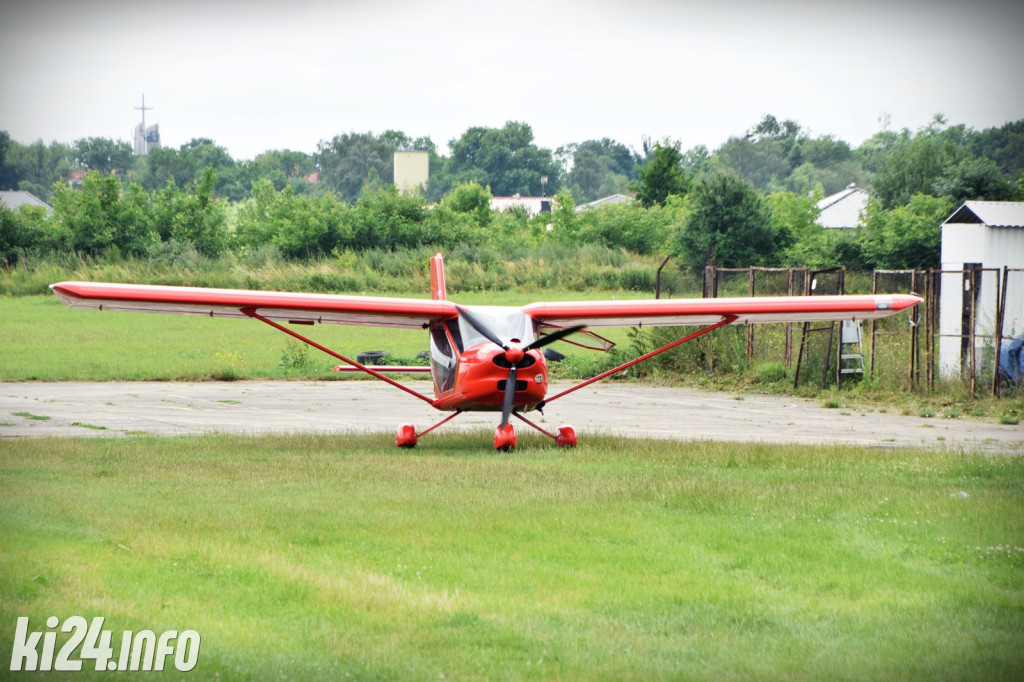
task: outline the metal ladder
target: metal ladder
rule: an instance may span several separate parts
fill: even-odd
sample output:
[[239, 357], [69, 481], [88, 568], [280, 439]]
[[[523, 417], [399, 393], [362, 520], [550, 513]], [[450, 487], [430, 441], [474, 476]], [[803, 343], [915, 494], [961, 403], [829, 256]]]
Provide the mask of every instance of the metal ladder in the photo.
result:
[[861, 321], [842, 321], [840, 333], [839, 368], [840, 380], [845, 376], [855, 376], [862, 379], [864, 372], [864, 361], [862, 345], [862, 336]]

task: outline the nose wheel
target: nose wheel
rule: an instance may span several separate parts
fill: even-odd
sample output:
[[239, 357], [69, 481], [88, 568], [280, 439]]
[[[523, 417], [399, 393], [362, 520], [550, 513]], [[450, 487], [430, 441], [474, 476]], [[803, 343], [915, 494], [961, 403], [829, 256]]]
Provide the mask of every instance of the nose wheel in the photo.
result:
[[504, 452], [508, 452], [515, 449], [516, 443], [516, 435], [513, 427], [510, 423], [503, 426], [498, 426], [495, 433], [494, 442], [495, 450]]

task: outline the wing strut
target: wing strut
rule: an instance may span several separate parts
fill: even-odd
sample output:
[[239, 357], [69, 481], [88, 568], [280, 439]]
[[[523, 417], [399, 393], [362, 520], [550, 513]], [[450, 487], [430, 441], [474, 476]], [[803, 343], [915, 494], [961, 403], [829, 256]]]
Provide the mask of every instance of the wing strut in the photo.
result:
[[554, 400], [607, 377], [675, 347], [735, 321], [739, 317], [735, 315], [726, 315], [719, 322], [704, 328], [655, 350], [584, 381], [550, 398], [545, 399], [537, 408], [541, 408]]
[[436, 407], [435, 400], [412, 389], [356, 361], [352, 360], [277, 323], [256, 313], [255, 309], [246, 307], [240, 310], [247, 316], [265, 323], [327, 354], [352, 366], [357, 369], [398, 388], [413, 396], [418, 398]]

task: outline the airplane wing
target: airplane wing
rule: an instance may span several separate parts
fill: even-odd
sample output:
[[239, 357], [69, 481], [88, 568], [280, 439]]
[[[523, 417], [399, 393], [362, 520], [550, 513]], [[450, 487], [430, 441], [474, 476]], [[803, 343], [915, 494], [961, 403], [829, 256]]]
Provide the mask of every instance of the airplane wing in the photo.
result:
[[891, 295], [865, 295], [676, 299], [554, 302], [529, 304], [522, 311], [540, 323], [554, 326], [583, 325], [588, 327], [659, 326], [708, 325], [717, 323], [730, 316], [735, 316], [731, 324], [754, 323], [876, 319], [897, 313], [920, 303], [922, 299], [914, 295], [895, 294]]
[[[146, 285], [85, 282], [61, 282], [50, 287], [62, 302], [73, 308], [182, 314], [216, 317], [245, 318], [254, 313], [272, 320], [304, 324], [325, 323], [412, 328], [423, 328], [433, 321], [455, 318], [458, 314], [455, 304], [446, 300], [435, 300]], [[583, 325], [592, 327], [709, 325], [733, 315], [732, 323], [821, 321], [851, 319], [878, 319], [909, 308], [923, 300], [915, 295], [888, 295], [822, 296], [543, 302], [526, 305], [521, 311], [541, 323], [553, 326]]]
[[455, 305], [449, 301], [242, 290], [186, 287], [84, 282], [61, 282], [50, 287], [61, 301], [72, 308], [163, 313], [235, 318], [247, 318], [253, 313], [272, 320], [301, 324], [328, 323], [422, 329], [433, 321], [453, 318], [458, 315]]

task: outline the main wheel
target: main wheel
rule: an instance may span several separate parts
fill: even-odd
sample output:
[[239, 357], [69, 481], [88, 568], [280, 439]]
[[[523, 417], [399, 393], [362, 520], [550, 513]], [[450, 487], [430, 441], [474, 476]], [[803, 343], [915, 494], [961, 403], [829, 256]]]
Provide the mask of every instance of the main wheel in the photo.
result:
[[417, 444], [417, 437], [415, 429], [412, 424], [401, 424], [398, 428], [396, 436], [396, 444], [398, 447], [409, 448], [414, 448]]
[[555, 440], [557, 444], [562, 447], [577, 447], [577, 438], [576, 433], [573, 427], [569, 425], [564, 425], [559, 427], [558, 431], [558, 435]]

